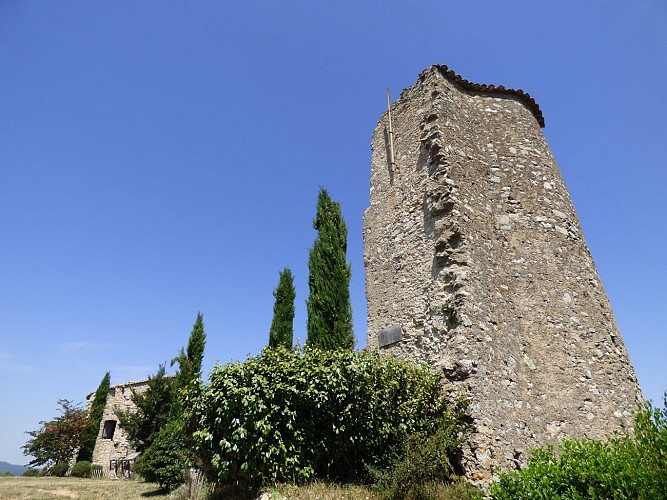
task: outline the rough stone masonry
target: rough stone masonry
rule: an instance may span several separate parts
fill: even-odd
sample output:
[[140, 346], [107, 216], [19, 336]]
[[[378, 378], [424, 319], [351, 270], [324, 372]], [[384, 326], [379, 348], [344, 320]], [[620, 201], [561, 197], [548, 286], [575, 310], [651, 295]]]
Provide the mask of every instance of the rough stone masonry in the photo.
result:
[[472, 84], [441, 65], [424, 70], [415, 85], [405, 90], [392, 107], [395, 155], [392, 166], [387, 113], [380, 120], [372, 138], [370, 205], [364, 216], [366, 288], [368, 307], [368, 346], [429, 363], [444, 374], [447, 387], [470, 398], [474, 436], [465, 450], [462, 464], [470, 480], [486, 482], [498, 472], [524, 465], [528, 449], [568, 437], [600, 438], [632, 422], [632, 414], [641, 395], [637, 379], [577, 219], [569, 194], [541, 130], [544, 123], [539, 107], [528, 94], [502, 87]]
[[[130, 442], [127, 433], [119, 424], [118, 412], [136, 412], [137, 408], [132, 400], [133, 392], [142, 393], [148, 390], [148, 380], [129, 382], [113, 386], [109, 390], [103, 416], [100, 422], [97, 438], [93, 453], [92, 463], [103, 465], [104, 474], [108, 476], [114, 473], [110, 468], [110, 461], [124, 459], [135, 451]], [[92, 403], [95, 393], [87, 395], [88, 409]]]

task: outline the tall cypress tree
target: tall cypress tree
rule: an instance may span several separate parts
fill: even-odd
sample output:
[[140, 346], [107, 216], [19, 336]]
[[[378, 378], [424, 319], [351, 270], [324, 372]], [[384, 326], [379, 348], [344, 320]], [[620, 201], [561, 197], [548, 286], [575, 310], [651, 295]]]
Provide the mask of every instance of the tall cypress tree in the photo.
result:
[[87, 426], [83, 436], [77, 459], [77, 461], [92, 461], [93, 452], [99, 431], [100, 425], [103, 415], [110, 386], [110, 372], [106, 372], [96, 391], [90, 407], [87, 419]]
[[347, 228], [342, 216], [339, 202], [332, 201], [325, 189], [321, 189], [318, 196], [317, 213], [312, 226], [319, 232], [309, 256], [309, 284], [310, 294], [307, 304], [308, 317], [307, 332], [307, 345], [314, 346], [329, 350], [338, 349], [353, 349], [354, 342], [349, 286], [351, 275], [351, 268], [346, 260], [347, 238]]
[[117, 410], [116, 413], [119, 417], [120, 425], [127, 434], [132, 445], [138, 451], [143, 451], [149, 448], [159, 431], [167, 425], [171, 418], [176, 398], [175, 378], [166, 375], [165, 364], [160, 364], [157, 373], [149, 377], [146, 390], [139, 392], [133, 390], [131, 399], [136, 407], [136, 411], [125, 411]]
[[278, 286], [273, 293], [275, 299], [274, 310], [274, 314], [271, 326], [269, 340], [269, 347], [274, 348], [280, 346], [291, 348], [293, 344], [293, 321], [295, 313], [294, 301], [296, 296], [293, 281], [293, 274], [289, 268], [285, 268], [280, 274]]
[[197, 318], [194, 324], [188, 341], [187, 350], [181, 349], [179, 355], [171, 361], [171, 365], [178, 362], [179, 366], [179, 370], [176, 376], [176, 383], [179, 388], [183, 388], [194, 379], [201, 379], [201, 374], [206, 338], [202, 314], [199, 312]]

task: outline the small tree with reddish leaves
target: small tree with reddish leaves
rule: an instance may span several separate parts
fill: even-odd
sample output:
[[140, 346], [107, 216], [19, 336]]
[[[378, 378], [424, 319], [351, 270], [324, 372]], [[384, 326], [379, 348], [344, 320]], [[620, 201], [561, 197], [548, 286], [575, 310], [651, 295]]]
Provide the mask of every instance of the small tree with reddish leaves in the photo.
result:
[[80, 446], [82, 438], [88, 424], [86, 411], [68, 400], [58, 400], [61, 415], [50, 421], [40, 421], [41, 429], [34, 431], [26, 431], [31, 437], [22, 448], [24, 455], [35, 457], [27, 466], [37, 466], [44, 465], [48, 467], [58, 463], [68, 463]]

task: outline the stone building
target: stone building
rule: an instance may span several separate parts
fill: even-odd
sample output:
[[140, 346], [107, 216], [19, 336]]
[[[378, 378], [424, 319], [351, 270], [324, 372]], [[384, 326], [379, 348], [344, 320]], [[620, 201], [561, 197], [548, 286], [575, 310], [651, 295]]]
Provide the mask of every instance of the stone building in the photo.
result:
[[[103, 465], [105, 475], [113, 475], [117, 474], [115, 465], [135, 452], [129, 441], [128, 436], [119, 424], [117, 411], [124, 411], [133, 412], [137, 409], [131, 399], [133, 392], [143, 393], [148, 387], [148, 380], [129, 382], [110, 387], [93, 454], [92, 463]], [[92, 402], [95, 393], [87, 395], [88, 408]]]
[[364, 213], [364, 247], [368, 317], [367, 346], [428, 363], [445, 374], [447, 388], [469, 397], [475, 435], [464, 452], [463, 465], [470, 479], [487, 482], [498, 470], [516, 468], [525, 462], [528, 449], [568, 437], [599, 438], [632, 423], [631, 415], [641, 395], [637, 379], [589, 251], [568, 192], [541, 129], [545, 125], [539, 106], [526, 92], [468, 82], [442, 65], [424, 70], [415, 85], [403, 91], [391, 108], [391, 129], [387, 113], [380, 119], [372, 139], [370, 206]]

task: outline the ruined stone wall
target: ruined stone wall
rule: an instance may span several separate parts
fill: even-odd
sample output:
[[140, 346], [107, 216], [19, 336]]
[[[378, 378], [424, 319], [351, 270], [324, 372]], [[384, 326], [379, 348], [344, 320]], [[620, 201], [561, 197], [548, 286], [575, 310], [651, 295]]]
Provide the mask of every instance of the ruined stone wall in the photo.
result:
[[[110, 387], [94, 450], [92, 463], [103, 465], [104, 470], [108, 472], [110, 460], [122, 459], [135, 451], [129, 441], [127, 434], [118, 423], [117, 411], [126, 411], [133, 412], [138, 410], [131, 399], [134, 391], [140, 393], [148, 389], [147, 380], [134, 382], [130, 382]], [[112, 438], [105, 435], [105, 424], [108, 420], [116, 422]], [[87, 397], [89, 407], [94, 397], [94, 392]]]
[[[382, 117], [372, 137], [370, 205], [364, 216], [366, 290], [368, 305], [368, 347], [374, 348], [399, 336], [401, 340], [381, 347], [395, 355], [425, 361], [445, 374], [447, 387], [470, 398], [475, 431], [462, 463], [471, 479], [486, 482], [500, 469], [514, 468], [525, 462], [528, 449], [568, 437], [598, 438], [631, 423], [631, 413], [640, 394], [637, 380], [557, 165], [541, 131], [542, 117], [536, 104], [522, 92], [474, 86], [440, 66], [424, 71], [415, 85], [403, 92], [392, 108], [396, 165], [390, 163], [387, 114]], [[385, 336], [391, 326], [393, 335]]]

